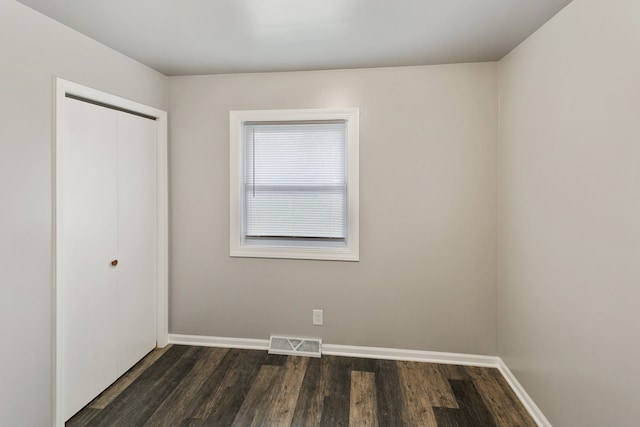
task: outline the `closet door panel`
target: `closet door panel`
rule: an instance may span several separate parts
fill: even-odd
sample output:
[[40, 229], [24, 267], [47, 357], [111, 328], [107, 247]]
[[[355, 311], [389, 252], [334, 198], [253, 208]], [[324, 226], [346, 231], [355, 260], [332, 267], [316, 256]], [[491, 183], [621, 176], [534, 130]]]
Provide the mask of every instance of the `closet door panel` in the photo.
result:
[[111, 266], [111, 262], [117, 255], [117, 177], [116, 173], [117, 145], [117, 112], [68, 98], [65, 107], [66, 121], [63, 126], [63, 138], [59, 146], [60, 166], [58, 189], [60, 231], [62, 235], [58, 266], [61, 279], [59, 292], [62, 300], [62, 351], [65, 362], [63, 374], [64, 412], [67, 417], [72, 415], [116, 379], [115, 346], [117, 332], [114, 309], [117, 303], [117, 269]]
[[118, 375], [124, 373], [156, 346], [156, 294], [157, 272], [157, 202], [156, 123], [152, 120], [125, 113], [118, 113], [118, 251], [119, 255], [118, 274], [118, 291], [119, 295], [118, 314]]

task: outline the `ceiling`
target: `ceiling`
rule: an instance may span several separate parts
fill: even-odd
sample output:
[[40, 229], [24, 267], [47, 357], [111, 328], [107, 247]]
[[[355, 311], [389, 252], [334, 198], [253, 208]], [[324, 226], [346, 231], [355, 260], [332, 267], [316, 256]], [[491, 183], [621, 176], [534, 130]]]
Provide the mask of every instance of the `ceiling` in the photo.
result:
[[18, 0], [24, 4], [68, 26], [169, 76], [226, 73], [332, 69], [474, 62], [499, 60], [572, 0]]

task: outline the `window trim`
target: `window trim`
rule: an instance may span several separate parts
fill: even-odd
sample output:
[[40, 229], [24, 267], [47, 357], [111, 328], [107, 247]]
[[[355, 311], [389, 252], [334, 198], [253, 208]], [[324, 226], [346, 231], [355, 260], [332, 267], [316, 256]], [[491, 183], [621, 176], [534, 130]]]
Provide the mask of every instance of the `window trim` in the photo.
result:
[[[359, 108], [342, 108], [335, 109], [256, 110], [230, 111], [230, 257], [248, 257], [351, 261], [359, 261]], [[242, 172], [243, 146], [242, 139], [244, 122], [297, 122], [342, 120], [346, 121], [347, 195], [348, 227], [346, 244], [341, 246], [323, 245], [310, 246], [307, 242], [284, 243], [277, 245], [269, 242], [245, 244], [242, 234], [243, 199], [242, 194], [243, 179]]]

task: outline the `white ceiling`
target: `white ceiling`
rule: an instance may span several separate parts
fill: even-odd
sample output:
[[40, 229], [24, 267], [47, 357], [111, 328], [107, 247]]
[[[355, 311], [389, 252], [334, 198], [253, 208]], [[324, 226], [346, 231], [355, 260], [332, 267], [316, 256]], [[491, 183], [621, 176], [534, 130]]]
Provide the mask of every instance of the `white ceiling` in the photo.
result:
[[330, 69], [491, 61], [500, 59], [572, 0], [18, 0], [23, 3], [167, 75], [188, 75], [222, 73]]

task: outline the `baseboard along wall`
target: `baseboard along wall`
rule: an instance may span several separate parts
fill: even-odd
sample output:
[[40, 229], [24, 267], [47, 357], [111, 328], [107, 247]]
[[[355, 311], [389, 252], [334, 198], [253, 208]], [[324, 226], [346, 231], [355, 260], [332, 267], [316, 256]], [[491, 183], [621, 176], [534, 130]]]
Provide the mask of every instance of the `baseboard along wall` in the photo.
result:
[[[322, 343], [322, 354], [328, 355], [377, 359], [396, 360], [484, 367], [489, 367], [498, 369], [532, 417], [540, 427], [553, 427], [501, 358], [496, 356], [489, 356], [415, 350], [329, 344]], [[174, 334], [169, 334], [169, 344], [261, 350], [267, 350], [269, 346], [269, 340], [240, 338]]]

